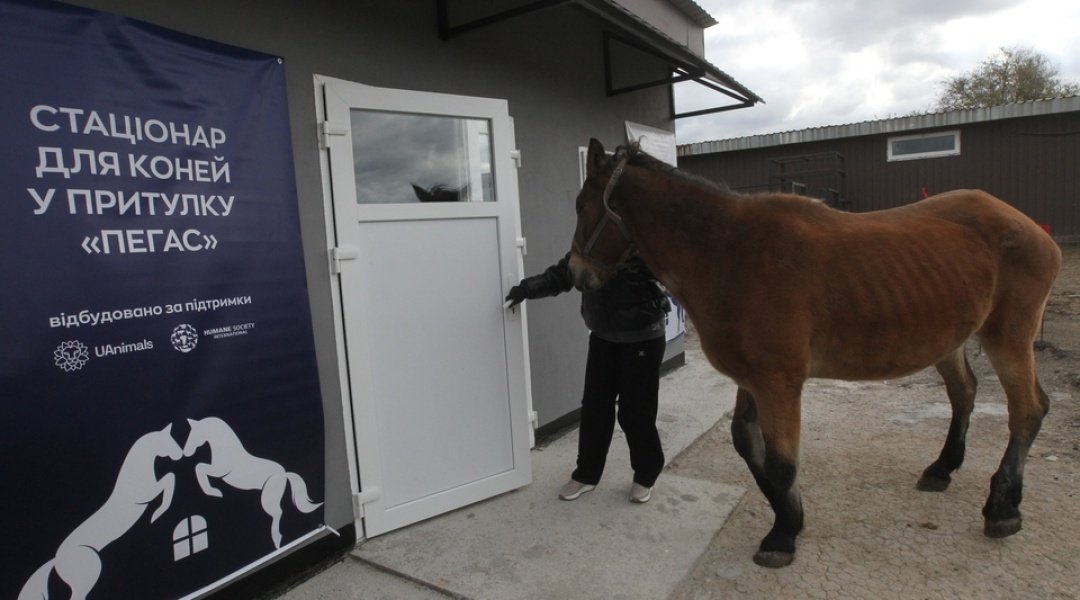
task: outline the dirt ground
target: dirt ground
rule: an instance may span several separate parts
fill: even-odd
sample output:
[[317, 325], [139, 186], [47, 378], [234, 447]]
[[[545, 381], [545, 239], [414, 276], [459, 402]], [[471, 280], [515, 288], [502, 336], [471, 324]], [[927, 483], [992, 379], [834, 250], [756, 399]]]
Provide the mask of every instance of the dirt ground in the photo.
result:
[[[988, 361], [975, 342], [969, 342], [969, 356], [980, 385], [969, 433], [966, 461], [944, 493], [918, 492], [914, 485], [922, 470], [935, 459], [945, 439], [950, 410], [942, 383], [932, 368], [901, 380], [873, 383], [812, 380], [804, 389], [800, 481], [807, 526], [798, 539], [795, 563], [777, 571], [756, 566], [750, 559], [772, 522], [772, 512], [732, 445], [727, 417], [671, 462], [668, 470], [680, 475], [744, 486], [749, 491], [672, 597], [681, 600], [732, 598], [926, 599], [954, 598], [1051, 599], [1080, 598], [1080, 368], [1080, 246], [1064, 246], [1065, 262], [1050, 301], [1037, 357], [1040, 379], [1052, 406], [1026, 463], [1022, 531], [1006, 539], [990, 539], [983, 536], [981, 509], [1007, 441], [1007, 418], [1004, 394]], [[704, 360], [692, 330], [688, 333], [687, 360]]]

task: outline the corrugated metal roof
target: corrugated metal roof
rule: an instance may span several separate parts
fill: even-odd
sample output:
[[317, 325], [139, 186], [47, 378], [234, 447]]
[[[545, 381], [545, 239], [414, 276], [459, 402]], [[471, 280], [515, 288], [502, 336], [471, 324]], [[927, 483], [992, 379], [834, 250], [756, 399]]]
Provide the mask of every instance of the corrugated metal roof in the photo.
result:
[[667, 0], [674, 6], [693, 20], [704, 29], [719, 23], [704, 9], [692, 0]]
[[848, 124], [818, 127], [800, 130], [686, 144], [677, 147], [678, 157], [741, 150], [880, 134], [890, 134], [945, 127], [950, 127], [996, 120], [1080, 111], [1080, 95], [1071, 97], [1050, 99], [964, 110], [916, 115]]

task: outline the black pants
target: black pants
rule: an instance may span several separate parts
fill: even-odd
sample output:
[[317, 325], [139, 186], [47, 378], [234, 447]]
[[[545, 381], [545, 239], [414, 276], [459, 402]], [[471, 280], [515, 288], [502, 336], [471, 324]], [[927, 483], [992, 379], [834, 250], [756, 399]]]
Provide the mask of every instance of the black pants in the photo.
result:
[[626, 435], [635, 482], [651, 488], [664, 466], [664, 456], [656, 426], [658, 407], [659, 370], [666, 344], [663, 336], [641, 342], [615, 343], [590, 335], [582, 406], [577, 467], [571, 476], [575, 481], [596, 485], [602, 476], [616, 420]]

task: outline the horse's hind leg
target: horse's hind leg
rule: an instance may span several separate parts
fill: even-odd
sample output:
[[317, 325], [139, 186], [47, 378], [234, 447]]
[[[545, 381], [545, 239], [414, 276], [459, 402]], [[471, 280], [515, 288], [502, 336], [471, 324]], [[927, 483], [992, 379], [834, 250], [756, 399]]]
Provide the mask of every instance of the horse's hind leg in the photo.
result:
[[263, 488], [261, 496], [261, 504], [263, 509], [272, 520], [271, 527], [271, 537], [276, 549], [281, 547], [282, 535], [280, 531], [280, 523], [283, 512], [281, 505], [286, 489], [287, 479], [284, 474], [275, 474], [268, 479]]
[[944, 491], [951, 483], [951, 474], [961, 466], [965, 457], [966, 437], [976, 393], [977, 383], [967, 359], [963, 344], [934, 366], [943, 378], [952, 409], [952, 416], [946, 440], [938, 459], [925, 469], [917, 484], [918, 489], [924, 491]]
[[762, 541], [753, 561], [759, 565], [774, 568], [786, 566], [794, 560], [795, 538], [803, 528], [803, 510], [799, 490], [796, 484], [799, 427], [799, 394], [795, 395], [794, 402], [778, 406], [771, 404], [766, 407], [764, 431], [758, 403], [749, 391], [739, 388], [732, 420], [732, 434], [734, 447], [747, 464], [758, 486], [774, 510], [775, 520], [773, 527]]
[[999, 467], [992, 478], [989, 497], [983, 509], [985, 534], [990, 537], [1005, 537], [1020, 531], [1022, 523], [1019, 505], [1022, 499], [1023, 473], [1028, 452], [1041, 426], [1042, 421], [1049, 408], [1049, 401], [1037, 380], [1032, 342], [1034, 335], [1021, 335], [1000, 328], [983, 333], [984, 344], [1005, 391], [1008, 405], [1010, 438]]
[[102, 566], [98, 553], [93, 547], [65, 541], [58, 550], [54, 567], [58, 576], [71, 588], [70, 600], [85, 600], [96, 584], [101, 574]]

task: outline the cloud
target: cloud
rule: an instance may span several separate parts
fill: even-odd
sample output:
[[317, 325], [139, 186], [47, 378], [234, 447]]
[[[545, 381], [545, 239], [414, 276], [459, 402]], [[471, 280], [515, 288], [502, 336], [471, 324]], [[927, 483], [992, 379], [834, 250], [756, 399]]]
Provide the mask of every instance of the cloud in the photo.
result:
[[[697, 0], [719, 23], [706, 31], [706, 58], [766, 100], [765, 105], [677, 121], [678, 143], [685, 143], [889, 118], [932, 109], [945, 78], [970, 70], [1002, 46], [1027, 45], [1046, 55], [1057, 65], [1064, 80], [1080, 81], [1080, 36], [1075, 26], [1080, 20], [1080, 3], [1063, 4], [1055, 0], [920, 0], [869, 2], [846, 0], [841, 2], [762, 0]], [[675, 86], [678, 111], [722, 105], [725, 99], [693, 84]]]

